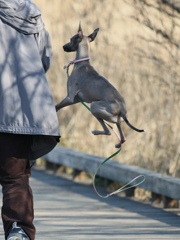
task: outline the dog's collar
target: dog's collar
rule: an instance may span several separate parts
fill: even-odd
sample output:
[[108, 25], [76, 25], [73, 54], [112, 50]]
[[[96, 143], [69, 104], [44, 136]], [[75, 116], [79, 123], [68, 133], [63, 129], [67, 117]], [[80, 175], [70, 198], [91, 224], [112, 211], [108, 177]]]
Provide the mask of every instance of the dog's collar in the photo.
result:
[[77, 63], [85, 61], [90, 60], [90, 57], [85, 57], [87, 58], [75, 59], [71, 61], [70, 61], [68, 65], [64, 66], [64, 70], [65, 69], [69, 68], [69, 66], [74, 64]]

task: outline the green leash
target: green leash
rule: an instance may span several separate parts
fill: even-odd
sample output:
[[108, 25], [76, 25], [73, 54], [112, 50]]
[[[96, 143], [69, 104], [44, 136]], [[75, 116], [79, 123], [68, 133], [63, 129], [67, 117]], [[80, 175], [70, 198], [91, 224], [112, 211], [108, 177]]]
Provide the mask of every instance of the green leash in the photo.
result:
[[[95, 183], [95, 179], [97, 174], [99, 170], [102, 166], [103, 165], [109, 160], [118, 154], [121, 150], [121, 148], [118, 149], [118, 150], [107, 158], [99, 165], [94, 174], [93, 179], [93, 186], [96, 193], [99, 197], [103, 198], [107, 198], [113, 195], [121, 192], [131, 188], [134, 187], [135, 187], [141, 184], [145, 181], [145, 177], [144, 175], [140, 175], [131, 180], [131, 181], [122, 187], [115, 191], [111, 193], [104, 196], [100, 194], [99, 193], [96, 188]], [[87, 109], [90, 111], [91, 111], [89, 106], [83, 102], [79, 97], [78, 99], [86, 108]], [[142, 178], [142, 180], [138, 182], [133, 185], [133, 181], [134, 182], [140, 178]], [[118, 136], [114, 129], [107, 123], [105, 122], [115, 133]]]

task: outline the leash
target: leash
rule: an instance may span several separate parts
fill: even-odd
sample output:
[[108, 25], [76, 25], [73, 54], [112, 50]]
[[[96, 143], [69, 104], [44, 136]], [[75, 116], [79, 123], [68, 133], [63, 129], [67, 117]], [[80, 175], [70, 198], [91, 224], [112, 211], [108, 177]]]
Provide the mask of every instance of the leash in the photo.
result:
[[[97, 190], [96, 185], [95, 187], [95, 182], [96, 176], [98, 172], [102, 166], [103, 165], [109, 160], [111, 159], [119, 153], [120, 153], [121, 149], [120, 147], [117, 151], [104, 160], [97, 168], [94, 174], [93, 179], [93, 187], [97, 195], [102, 198], [107, 198], [111, 196], [124, 191], [137, 186], [141, 184], [145, 181], [145, 177], [144, 175], [140, 175], [134, 178], [128, 183], [122, 187], [117, 190], [113, 191], [113, 192], [103, 196]], [[112, 129], [118, 138], [118, 140], [121, 140], [119, 136], [113, 127], [106, 122], [104, 123], [108, 124], [106, 125]], [[79, 97], [78, 99], [90, 112], [90, 109], [88, 105], [83, 102]], [[136, 180], [140, 179], [141, 178], [143, 179], [135, 184]], [[134, 181], [134, 185], [133, 183]]]
[[[102, 166], [103, 165], [109, 160], [115, 156], [121, 151], [121, 146], [117, 151], [104, 160], [97, 168], [94, 174], [93, 179], [93, 187], [97, 195], [102, 198], [107, 198], [111, 196], [129, 189], [137, 186], [141, 184], [145, 181], [145, 177], [144, 175], [140, 175], [134, 178], [128, 183], [126, 184], [122, 187], [117, 190], [113, 191], [113, 192], [103, 196], [98, 192], [96, 187], [95, 184], [96, 176], [98, 172]], [[67, 69], [66, 72], [68, 77], [69, 77], [69, 73], [68, 73], [70, 65], [80, 62], [89, 60], [91, 58], [81, 58], [83, 59], [74, 60], [70, 61], [68, 65], [63, 67], [65, 68], [63, 69]], [[117, 137], [119, 141], [121, 141], [120, 137], [113, 127], [110, 125], [105, 121], [104, 121], [107, 126], [113, 130]], [[91, 112], [90, 107], [86, 104], [78, 97], [78, 100], [83, 104], [85, 108]], [[142, 178], [142, 180], [136, 183], [135, 182], [137, 179]], [[133, 183], [134, 182], [134, 185]]]
[[73, 60], [68, 63], [68, 65], [66, 65], [65, 64], [64, 69], [66, 69], [66, 73], [69, 78], [69, 67], [74, 64], [77, 63], [90, 60], [90, 57], [85, 57], [87, 58], [75, 59]]
[[[145, 177], [144, 175], [140, 175], [134, 178], [128, 183], [126, 184], [122, 187], [117, 190], [116, 190], [113, 192], [106, 195], [101, 195], [97, 190], [95, 184], [95, 179], [97, 172], [103, 164], [107, 161], [112, 157], [114, 156], [114, 154], [112, 155], [108, 158], [103, 161], [99, 166], [96, 171], [93, 178], [93, 186], [96, 193], [99, 197], [103, 198], [107, 198], [111, 196], [127, 190], [131, 188], [133, 188], [141, 184], [145, 181]], [[134, 182], [140, 178], [142, 178], [142, 180], [134, 184], [132, 183]]]

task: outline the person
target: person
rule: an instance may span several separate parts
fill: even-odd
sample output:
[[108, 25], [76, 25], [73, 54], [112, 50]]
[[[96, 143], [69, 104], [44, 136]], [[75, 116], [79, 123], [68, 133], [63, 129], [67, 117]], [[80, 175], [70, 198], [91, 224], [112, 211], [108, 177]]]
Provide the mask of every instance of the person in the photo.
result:
[[29, 184], [29, 180], [31, 173], [31, 160], [34, 160], [44, 155], [53, 149], [60, 140], [59, 124], [52, 95], [45, 73], [49, 69], [52, 57], [52, 49], [49, 34], [45, 29], [44, 24], [41, 17], [41, 13], [37, 6], [30, 0], [0, 0], [0, 97], [0, 183], [2, 187], [2, 196], [3, 196], [1, 213], [5, 236], [6, 240], [35, 240], [35, 227], [33, 221], [34, 217], [33, 200], [33, 195]]

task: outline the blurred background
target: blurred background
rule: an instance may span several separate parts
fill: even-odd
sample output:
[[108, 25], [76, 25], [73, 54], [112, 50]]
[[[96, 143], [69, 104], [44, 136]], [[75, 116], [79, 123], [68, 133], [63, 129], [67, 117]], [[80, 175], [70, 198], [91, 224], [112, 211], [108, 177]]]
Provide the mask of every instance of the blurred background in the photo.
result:
[[[122, 94], [126, 102], [129, 121], [138, 128], [146, 129], [146, 133], [139, 133], [132, 130], [123, 122], [122, 127], [126, 137], [126, 142], [123, 146], [120, 154], [114, 158], [118, 161], [143, 167], [167, 175], [180, 177], [180, 1], [162, 0], [73, 0], [50, 0], [33, 0], [41, 10], [45, 25], [51, 36], [54, 54], [52, 66], [48, 74], [48, 79], [53, 94], [55, 105], [66, 96], [66, 87], [67, 79], [66, 72], [62, 67], [75, 58], [75, 53], [65, 53], [62, 48], [77, 31], [80, 20], [84, 34], [89, 35], [96, 27], [100, 28], [97, 38], [91, 44], [91, 63], [98, 72], [109, 80]], [[110, 136], [95, 136], [90, 132], [95, 129], [101, 129], [100, 124], [82, 104], [78, 104], [63, 109], [58, 112], [58, 116], [62, 135], [60, 145], [98, 156], [107, 157], [116, 151], [114, 146], [118, 140], [114, 133]]]

